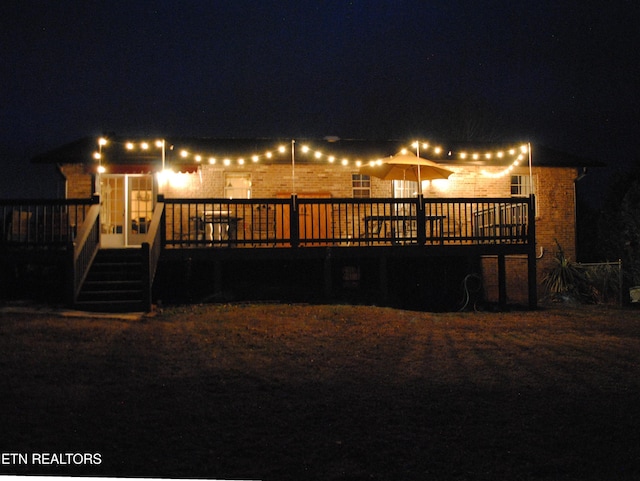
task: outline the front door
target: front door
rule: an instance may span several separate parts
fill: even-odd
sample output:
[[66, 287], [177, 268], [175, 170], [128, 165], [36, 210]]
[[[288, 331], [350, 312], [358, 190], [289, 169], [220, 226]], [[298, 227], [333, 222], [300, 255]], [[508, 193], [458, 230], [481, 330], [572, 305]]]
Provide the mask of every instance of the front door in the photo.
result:
[[144, 241], [153, 213], [153, 175], [102, 175], [100, 180], [101, 210], [101, 246], [113, 248], [132, 246], [138, 246]]

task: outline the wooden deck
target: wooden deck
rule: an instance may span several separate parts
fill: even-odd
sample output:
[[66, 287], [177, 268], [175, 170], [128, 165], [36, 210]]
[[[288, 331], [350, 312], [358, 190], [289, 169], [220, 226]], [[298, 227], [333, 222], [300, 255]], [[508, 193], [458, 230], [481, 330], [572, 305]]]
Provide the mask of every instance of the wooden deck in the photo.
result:
[[[332, 263], [344, 259], [379, 259], [380, 284], [386, 284], [386, 259], [408, 259], [497, 256], [501, 302], [506, 298], [505, 255], [526, 255], [528, 259], [529, 307], [534, 308], [537, 303], [535, 257], [535, 215], [533, 198], [472, 198], [438, 199], [411, 198], [397, 199], [358, 199], [304, 198], [293, 195], [287, 198], [264, 199], [165, 199], [160, 195], [153, 218], [147, 221], [148, 239], [142, 243], [141, 251], [148, 290], [147, 303], [150, 307], [153, 280], [158, 264], [186, 259], [218, 263], [321, 260], [328, 273]], [[98, 198], [77, 200], [18, 200], [0, 201], [0, 258], [26, 261], [39, 256], [58, 257], [68, 264], [69, 276], [73, 280], [69, 296], [75, 300], [99, 247], [99, 207]], [[325, 290], [332, 290], [332, 280], [325, 274]]]

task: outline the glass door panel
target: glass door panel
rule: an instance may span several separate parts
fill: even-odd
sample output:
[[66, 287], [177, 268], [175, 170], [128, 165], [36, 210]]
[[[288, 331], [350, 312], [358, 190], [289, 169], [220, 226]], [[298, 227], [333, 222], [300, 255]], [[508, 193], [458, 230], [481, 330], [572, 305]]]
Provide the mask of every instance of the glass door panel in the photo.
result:
[[129, 229], [128, 234], [128, 245], [139, 245], [144, 241], [153, 215], [153, 179], [151, 175], [145, 175], [143, 176], [128, 176], [128, 216], [129, 220], [127, 223]]

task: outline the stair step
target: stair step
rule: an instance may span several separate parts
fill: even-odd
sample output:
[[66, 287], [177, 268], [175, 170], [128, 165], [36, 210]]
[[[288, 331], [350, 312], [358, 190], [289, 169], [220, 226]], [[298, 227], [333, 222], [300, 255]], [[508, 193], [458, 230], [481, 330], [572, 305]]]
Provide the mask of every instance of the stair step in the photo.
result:
[[120, 291], [116, 292], [112, 291], [94, 291], [90, 292], [83, 292], [79, 297], [78, 302], [102, 302], [135, 301], [141, 302], [142, 295], [142, 291]]
[[100, 249], [97, 254], [90, 269], [76, 302], [76, 307], [83, 310], [105, 312], [121, 312], [145, 310], [144, 299], [144, 287], [142, 278], [143, 266], [139, 249]]
[[94, 265], [107, 268], [108, 267], [113, 267], [115, 268], [119, 267], [123, 267], [135, 265], [142, 265], [141, 261], [137, 259], [132, 259], [128, 260], [94, 260]]
[[88, 283], [85, 283], [83, 291], [88, 292], [94, 292], [98, 291], [105, 292], [120, 292], [137, 291], [141, 291], [143, 287], [142, 282], [92, 282]]
[[120, 262], [100, 262], [94, 261], [93, 266], [98, 269], [105, 270], [116, 270], [134, 268], [140, 268], [142, 265], [142, 263], [138, 261]]
[[121, 281], [125, 282], [130, 281], [140, 281], [142, 276], [141, 274], [141, 270], [138, 269], [129, 271], [119, 271], [115, 272], [103, 271], [96, 271], [92, 268], [87, 277], [87, 281], [104, 282], [114, 282]]
[[83, 287], [85, 287], [90, 290], [100, 289], [105, 290], [122, 290], [124, 287], [124, 290], [129, 290], [129, 288], [134, 287], [142, 288], [142, 280], [138, 279], [127, 279], [105, 280], [95, 280], [86, 280]]
[[101, 248], [96, 257], [117, 257], [121, 258], [126, 257], [139, 257], [141, 250], [136, 248], [126, 248], [122, 249], [116, 248]]
[[77, 301], [75, 307], [80, 310], [95, 312], [137, 312], [144, 311], [145, 307], [141, 300], [109, 300], [107, 301], [95, 300], [89, 301]]

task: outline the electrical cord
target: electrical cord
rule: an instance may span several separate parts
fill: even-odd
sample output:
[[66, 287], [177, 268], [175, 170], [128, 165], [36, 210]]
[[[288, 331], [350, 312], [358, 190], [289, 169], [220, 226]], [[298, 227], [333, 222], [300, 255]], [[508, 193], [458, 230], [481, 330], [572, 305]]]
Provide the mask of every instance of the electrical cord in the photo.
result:
[[[482, 286], [482, 280], [480, 276], [476, 273], [472, 273], [465, 276], [463, 280], [463, 287], [464, 293], [463, 304], [459, 311], [460, 312], [465, 310], [468, 306], [471, 299], [471, 294], [479, 292]], [[476, 299], [473, 306], [474, 310], [477, 310], [477, 303], [478, 299]], [[471, 280], [475, 280], [476, 285], [469, 284]]]

